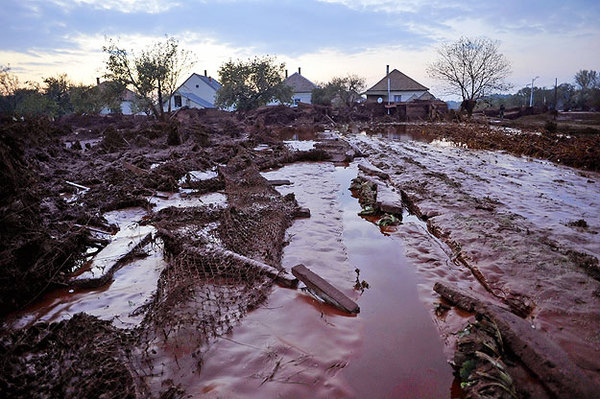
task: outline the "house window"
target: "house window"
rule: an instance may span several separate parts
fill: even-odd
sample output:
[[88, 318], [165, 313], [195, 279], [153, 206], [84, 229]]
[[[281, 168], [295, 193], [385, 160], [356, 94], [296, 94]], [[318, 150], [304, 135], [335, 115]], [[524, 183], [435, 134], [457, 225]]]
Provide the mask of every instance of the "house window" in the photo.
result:
[[197, 88], [199, 88], [199, 85], [197, 84], [194, 86]]
[[403, 96], [399, 95], [394, 95], [394, 102], [401, 102], [401, 97]]
[[182, 105], [182, 99], [180, 95], [175, 95], [174, 98], [174, 104], [176, 108], [180, 108]]

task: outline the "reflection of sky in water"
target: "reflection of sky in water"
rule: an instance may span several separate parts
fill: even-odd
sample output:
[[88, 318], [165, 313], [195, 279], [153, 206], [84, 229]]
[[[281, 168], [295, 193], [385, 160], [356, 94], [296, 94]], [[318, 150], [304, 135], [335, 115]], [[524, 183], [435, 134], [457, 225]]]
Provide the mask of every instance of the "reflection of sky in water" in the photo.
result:
[[308, 151], [314, 149], [314, 148], [316, 141], [312, 140], [285, 140], [287, 141], [283, 141], [286, 146], [287, 147], [292, 150], [299, 151]]

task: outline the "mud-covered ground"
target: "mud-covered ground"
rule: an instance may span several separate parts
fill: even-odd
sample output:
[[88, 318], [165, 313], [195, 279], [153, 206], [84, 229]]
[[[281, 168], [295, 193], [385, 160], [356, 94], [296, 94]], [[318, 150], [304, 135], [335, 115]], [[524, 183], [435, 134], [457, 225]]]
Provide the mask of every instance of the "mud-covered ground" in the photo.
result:
[[[497, 131], [486, 132], [482, 127], [455, 128], [459, 133], [446, 134], [451, 126], [410, 127], [395, 139], [364, 134], [349, 135], [347, 139], [368, 154], [371, 161], [390, 175], [393, 186], [399, 190], [412, 211], [427, 221], [429, 230], [447, 244], [459, 269], [451, 270], [429, 251], [417, 251], [419, 235], [405, 233], [409, 255], [426, 264], [420, 271], [429, 283], [434, 280], [461, 289], [489, 303], [497, 304], [526, 320], [532, 330], [539, 331], [563, 350], [559, 356], [568, 358], [588, 383], [597, 389], [600, 385], [598, 354], [600, 350], [600, 268], [598, 262], [600, 258], [600, 177], [598, 173], [565, 167], [543, 160], [511, 155], [525, 152], [522, 147], [502, 147], [504, 143], [525, 142], [527, 137], [514, 138], [515, 132], [495, 143], [504, 151], [474, 150], [469, 147], [490, 148], [490, 138], [498, 135]], [[441, 319], [437, 322], [449, 347], [454, 349], [455, 327]], [[565, 152], [566, 146], [548, 147], [545, 151]], [[597, 146], [582, 149], [589, 154], [597, 150]], [[433, 129], [436, 139], [427, 139]], [[474, 144], [479, 137], [483, 137], [479, 145]], [[428, 292], [432, 289], [429, 285], [422, 288]]]
[[[432, 313], [450, 359], [463, 318], [431, 292], [435, 281], [455, 286], [516, 315], [559, 346], [583, 383], [599, 387], [600, 275], [600, 201], [600, 138], [596, 136], [569, 136], [544, 132], [522, 132], [480, 124], [444, 123], [411, 125], [371, 121], [365, 116], [338, 115], [326, 109], [276, 107], [242, 115], [210, 111], [183, 111], [162, 123], [127, 117], [72, 117], [57, 121], [4, 121], [0, 127], [1, 172], [0, 220], [0, 310], [4, 319], [0, 339], [0, 393], [5, 397], [185, 397], [187, 379], [173, 372], [181, 359], [195, 359], [198, 374], [202, 369], [204, 348], [209, 339], [228, 333], [270, 294], [286, 242], [285, 232], [302, 212], [293, 195], [281, 196], [258, 171], [300, 161], [350, 161], [358, 147], [373, 164], [384, 170], [410, 210], [428, 223], [429, 232], [410, 230], [409, 224], [396, 230], [406, 244], [407, 256], [416, 260], [422, 278], [419, 288], [423, 302], [438, 306], [439, 318]], [[8, 322], [17, 313], [55, 290], [83, 289], [74, 284], [72, 275], [111, 240], [99, 231], [114, 232], [119, 228], [104, 216], [106, 212], [134, 207], [141, 210], [139, 223], [156, 227], [155, 243], [160, 243], [166, 262], [151, 300], [132, 310], [143, 321], [133, 329], [122, 329], [91, 316], [81, 315], [58, 322], [18, 328]], [[153, 209], [152, 198], [176, 191], [189, 198], [218, 191], [226, 195], [226, 203], [219, 206]], [[292, 151], [282, 143], [282, 137], [312, 138], [324, 129], [340, 130], [355, 149], [342, 140], [329, 140], [308, 151]], [[534, 379], [526, 367], [513, 367], [518, 395], [543, 392], [550, 397], [557, 394], [538, 381], [535, 388], [519, 388]], [[448, 245], [453, 266], [448, 266], [448, 255], [439, 246], [423, 252], [423, 235], [432, 233]], [[215, 173], [203, 181], [184, 178], [190, 170]], [[141, 260], [150, 254], [142, 245], [128, 256]], [[485, 320], [471, 331], [491, 330]], [[519, 362], [519, 353], [512, 353], [504, 361]], [[509, 351], [501, 341], [496, 352]], [[463, 356], [457, 370], [472, 358]]]

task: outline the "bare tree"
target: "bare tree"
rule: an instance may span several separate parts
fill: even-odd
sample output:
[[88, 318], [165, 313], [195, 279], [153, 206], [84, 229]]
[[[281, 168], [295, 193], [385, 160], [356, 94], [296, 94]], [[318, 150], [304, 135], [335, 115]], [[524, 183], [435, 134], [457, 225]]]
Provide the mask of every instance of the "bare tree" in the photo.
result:
[[365, 88], [365, 79], [356, 75], [348, 75], [344, 77], [335, 77], [331, 79], [329, 83], [321, 85], [318, 87], [312, 90], [312, 103], [315, 104], [331, 105], [333, 104], [337, 106], [350, 107], [360, 98], [360, 94]]
[[439, 58], [427, 67], [427, 71], [430, 77], [445, 81], [448, 86], [448, 94], [460, 95], [463, 101], [461, 108], [465, 109], [470, 117], [478, 100], [491, 90], [503, 91], [512, 87], [504, 81], [511, 71], [509, 61], [498, 51], [498, 43], [487, 38], [470, 38], [462, 37], [457, 42], [443, 44], [438, 50]]
[[581, 70], [576, 73], [574, 77], [576, 84], [580, 87], [582, 91], [585, 91], [597, 87], [600, 83], [599, 79], [598, 74], [595, 70]]
[[158, 118], [164, 119], [164, 98], [170, 98], [176, 88], [176, 83], [184, 72], [192, 66], [190, 53], [179, 47], [179, 42], [172, 37], [167, 37], [164, 42], [156, 42], [137, 55], [133, 51], [129, 52], [122, 48], [113, 40], [109, 39], [109, 44], [103, 47], [103, 51], [109, 55], [106, 64], [107, 72], [104, 77], [122, 84], [126, 87], [131, 86], [142, 99], [141, 108], [146, 108]]

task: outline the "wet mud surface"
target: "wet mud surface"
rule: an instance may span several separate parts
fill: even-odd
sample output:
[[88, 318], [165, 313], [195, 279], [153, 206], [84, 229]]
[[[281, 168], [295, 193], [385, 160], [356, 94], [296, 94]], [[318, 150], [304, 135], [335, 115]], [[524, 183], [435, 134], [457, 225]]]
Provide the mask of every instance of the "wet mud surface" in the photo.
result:
[[[424, 397], [563, 397], [572, 381], [583, 383], [582, 393], [600, 385], [600, 266], [600, 176], [597, 172], [597, 137], [560, 137], [533, 133], [534, 140], [495, 127], [446, 123], [414, 125], [366, 124], [364, 115], [339, 115], [325, 109], [275, 107], [241, 115], [207, 111], [179, 111], [167, 124], [127, 118], [70, 117], [57, 122], [12, 122], [1, 125], [2, 179], [1, 213], [2, 253], [0, 287], [3, 317], [0, 332], [0, 394], [7, 397]], [[289, 288], [291, 267], [302, 263], [360, 305], [360, 314], [349, 315], [324, 302], [304, 287]], [[532, 358], [547, 364], [543, 347], [562, 366], [574, 369], [564, 385], [551, 383], [556, 374], [527, 365]], [[373, 184], [375, 209], [369, 208], [353, 180], [358, 177], [364, 189]], [[461, 292], [481, 305], [471, 306], [444, 292]], [[380, 170], [375, 176], [358, 164], [366, 160]], [[536, 353], [526, 351], [530, 328]], [[338, 126], [331, 125], [332, 118], [347, 118]], [[450, 291], [432, 291], [441, 283]], [[501, 378], [503, 388], [489, 388]], [[529, 329], [519, 339], [518, 328]]]
[[[374, 164], [390, 174], [393, 183], [409, 201], [415, 212], [427, 219], [428, 229], [451, 248], [451, 256], [465, 273], [473, 275], [459, 280], [442, 272], [438, 273], [438, 280], [458, 285], [463, 284], [494, 302], [500, 302], [530, 323], [532, 329], [538, 330], [560, 345], [572, 361], [597, 385], [600, 368], [598, 361], [600, 318], [599, 284], [596, 272], [600, 255], [600, 202], [599, 175], [528, 158], [497, 152], [471, 150], [449, 140], [428, 142], [393, 140], [359, 134], [348, 138], [367, 154]], [[447, 334], [447, 341], [454, 340]]]

